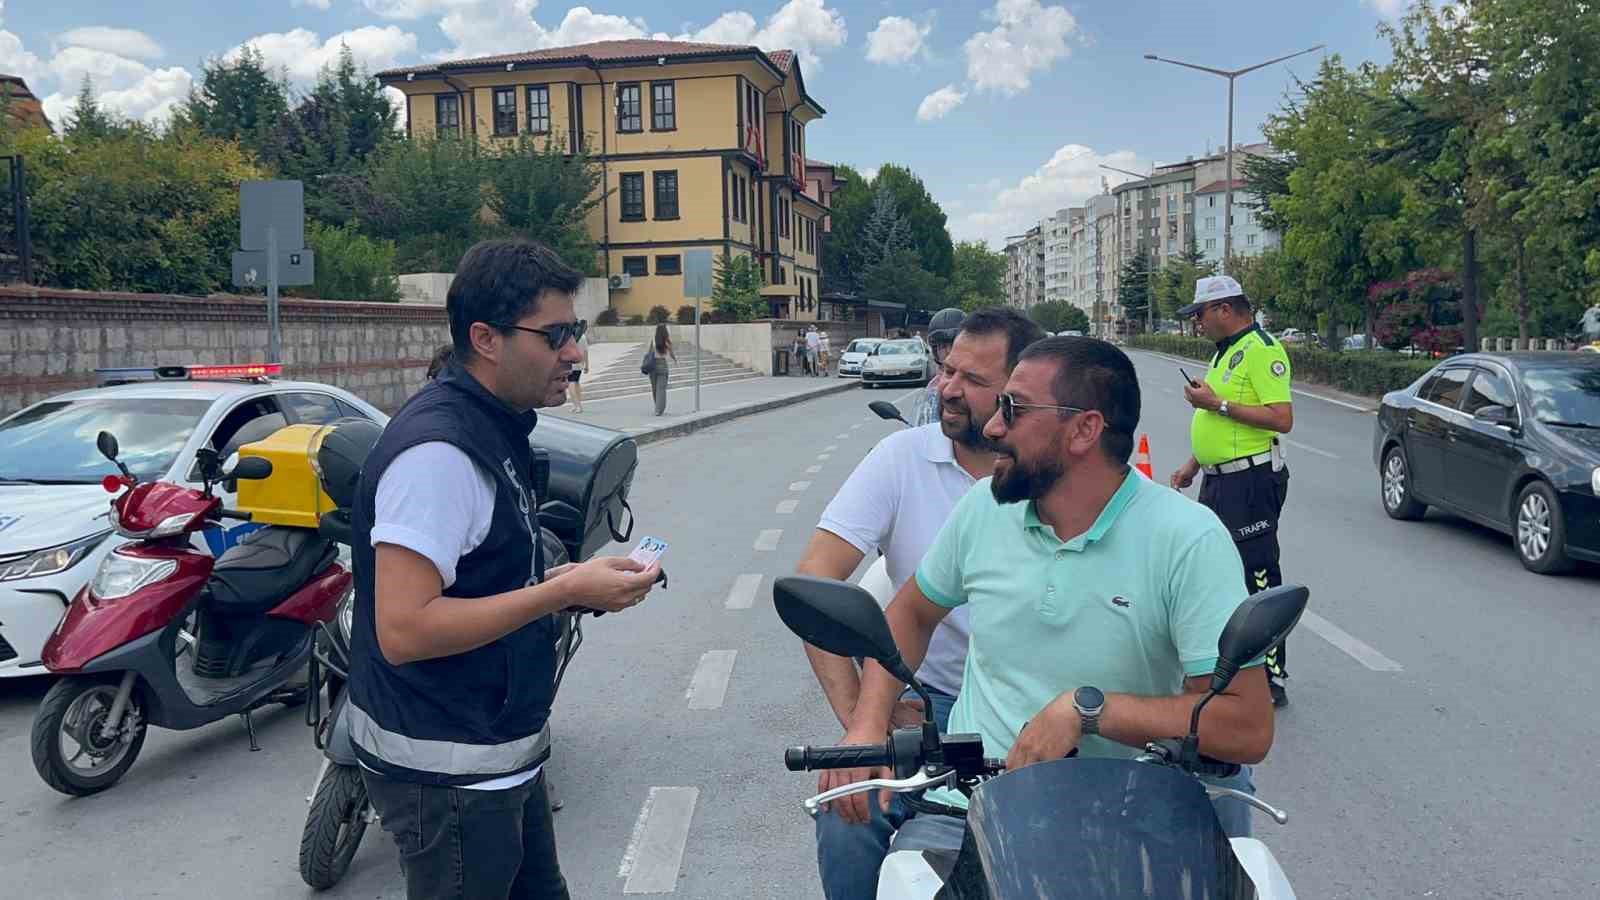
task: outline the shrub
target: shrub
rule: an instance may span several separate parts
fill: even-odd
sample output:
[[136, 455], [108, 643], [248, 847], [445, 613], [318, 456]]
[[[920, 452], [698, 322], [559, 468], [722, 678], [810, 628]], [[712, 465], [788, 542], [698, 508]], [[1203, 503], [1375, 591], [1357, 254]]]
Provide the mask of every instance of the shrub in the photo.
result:
[[694, 324], [695, 318], [695, 307], [691, 305], [683, 305], [678, 308], [676, 315], [676, 320], [679, 325], [690, 325]]
[[[1427, 372], [1435, 365], [1435, 361], [1377, 352], [1333, 352], [1321, 349], [1290, 345], [1287, 349], [1294, 377], [1299, 380], [1320, 383], [1355, 394], [1377, 397], [1387, 392], [1405, 387]], [[1207, 340], [1173, 335], [1139, 335], [1130, 340], [1130, 346], [1208, 362], [1215, 353], [1215, 344]]]
[[646, 324], [645, 319], [643, 315], [636, 314], [631, 316], [626, 320], [626, 324], [632, 326], [638, 326]]
[[650, 310], [647, 317], [648, 324], [663, 324], [668, 322], [670, 317], [669, 309], [662, 305], [655, 305]]
[[596, 315], [595, 324], [601, 326], [613, 326], [619, 324], [619, 315], [615, 309], [609, 307]]
[[313, 285], [298, 292], [318, 299], [395, 302], [400, 297], [395, 268], [396, 247], [393, 241], [369, 238], [358, 233], [351, 226], [328, 226], [313, 222], [307, 226], [306, 240], [315, 253], [315, 281]]

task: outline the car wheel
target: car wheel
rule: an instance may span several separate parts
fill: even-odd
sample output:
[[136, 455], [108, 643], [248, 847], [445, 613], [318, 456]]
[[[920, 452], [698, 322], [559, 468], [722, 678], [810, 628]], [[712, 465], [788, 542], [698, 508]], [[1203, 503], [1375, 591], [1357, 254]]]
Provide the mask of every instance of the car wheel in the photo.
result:
[[1564, 521], [1558, 497], [1548, 484], [1542, 481], [1535, 481], [1528, 484], [1519, 495], [1516, 508], [1514, 537], [1519, 558], [1526, 569], [1541, 574], [1554, 574], [1570, 571], [1573, 565], [1565, 550], [1565, 534]]
[[1415, 500], [1411, 491], [1411, 476], [1407, 459], [1402, 448], [1397, 445], [1389, 449], [1383, 458], [1381, 473], [1381, 496], [1386, 513], [1392, 518], [1399, 520], [1420, 520], [1427, 509], [1426, 505]]

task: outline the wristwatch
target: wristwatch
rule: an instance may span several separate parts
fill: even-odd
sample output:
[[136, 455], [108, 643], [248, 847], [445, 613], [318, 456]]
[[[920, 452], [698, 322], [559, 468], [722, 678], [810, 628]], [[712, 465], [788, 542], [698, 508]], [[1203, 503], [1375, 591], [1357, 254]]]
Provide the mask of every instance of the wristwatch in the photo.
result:
[[1229, 401], [1223, 400], [1219, 406], [1218, 413], [1224, 417], [1229, 417]]
[[1100, 732], [1099, 723], [1105, 702], [1105, 694], [1099, 689], [1088, 685], [1077, 689], [1073, 696], [1073, 705], [1080, 717], [1081, 735], [1096, 735]]

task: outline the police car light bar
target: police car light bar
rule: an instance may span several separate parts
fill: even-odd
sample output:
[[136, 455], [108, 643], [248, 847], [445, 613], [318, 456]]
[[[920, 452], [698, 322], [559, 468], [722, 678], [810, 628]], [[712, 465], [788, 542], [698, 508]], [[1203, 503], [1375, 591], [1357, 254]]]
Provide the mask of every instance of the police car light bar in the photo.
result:
[[95, 369], [97, 381], [102, 386], [137, 382], [175, 380], [237, 380], [256, 381], [281, 375], [282, 364], [248, 364], [175, 366], [106, 368]]

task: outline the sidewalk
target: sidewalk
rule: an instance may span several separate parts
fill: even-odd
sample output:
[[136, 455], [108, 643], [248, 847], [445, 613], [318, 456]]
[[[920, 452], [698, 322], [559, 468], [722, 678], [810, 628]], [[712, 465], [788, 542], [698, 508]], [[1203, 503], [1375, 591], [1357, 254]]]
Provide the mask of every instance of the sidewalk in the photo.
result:
[[541, 415], [550, 415], [621, 431], [630, 435], [641, 445], [686, 434], [727, 421], [859, 388], [859, 382], [853, 379], [776, 376], [755, 378], [736, 382], [701, 385], [701, 412], [693, 413], [694, 391], [693, 385], [669, 388], [666, 414], [655, 417], [652, 396], [647, 393], [585, 401], [582, 413], [573, 412], [571, 405], [539, 411]]

